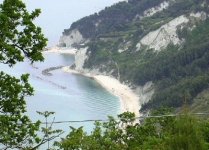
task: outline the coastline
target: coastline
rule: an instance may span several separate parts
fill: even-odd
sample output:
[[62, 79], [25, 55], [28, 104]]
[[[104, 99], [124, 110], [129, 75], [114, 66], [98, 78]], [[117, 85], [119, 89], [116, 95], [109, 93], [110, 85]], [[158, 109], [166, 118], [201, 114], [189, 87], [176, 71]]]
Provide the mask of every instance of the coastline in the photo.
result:
[[77, 51], [77, 49], [73, 48], [64, 48], [54, 47], [50, 47], [52, 48], [47, 48], [47, 50], [44, 50], [43, 53], [53, 53], [68, 54], [75, 55]]
[[76, 74], [80, 74], [84, 76], [89, 77], [95, 80], [96, 81], [103, 87], [112, 94], [118, 97], [119, 97], [121, 105], [120, 111], [122, 111], [119, 113], [127, 112], [127, 111], [135, 113], [135, 116], [138, 117], [141, 115], [139, 112], [140, 107], [139, 102], [139, 96], [132, 91], [128, 86], [121, 83], [116, 79], [112, 77], [103, 75], [96, 75], [89, 73], [83, 73], [72, 69], [71, 70], [69, 66], [66, 66], [61, 69], [65, 72]]
[[[136, 118], [142, 115], [139, 112], [140, 108], [139, 101], [139, 96], [135, 93], [134, 93], [132, 89], [126, 85], [122, 84], [121, 82], [114, 78], [110, 76], [102, 75], [87, 73], [80, 72], [76, 70], [70, 69], [70, 66], [61, 67], [64, 72], [75, 74], [79, 74], [93, 79], [96, 81], [104, 88], [109, 92], [119, 98], [121, 107], [120, 108], [120, 113], [127, 112], [127, 111], [135, 113]], [[73, 48], [67, 48], [51, 47], [44, 51], [44, 53], [54, 53], [69, 54], [74, 55], [77, 53], [77, 49]]]

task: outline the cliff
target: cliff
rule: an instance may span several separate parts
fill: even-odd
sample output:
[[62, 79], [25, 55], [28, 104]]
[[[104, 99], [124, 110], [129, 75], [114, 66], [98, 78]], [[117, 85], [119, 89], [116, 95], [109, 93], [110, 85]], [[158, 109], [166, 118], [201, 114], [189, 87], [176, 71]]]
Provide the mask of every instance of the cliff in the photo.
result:
[[116, 4], [90, 16], [83, 18], [72, 24], [69, 29], [65, 29], [60, 39], [60, 45], [70, 47], [77, 47], [81, 48], [76, 57], [75, 68], [80, 71], [99, 73], [113, 76], [122, 82], [130, 85], [137, 91], [140, 96], [140, 101], [144, 103], [142, 110], [162, 107], [181, 107], [185, 100], [191, 106], [195, 99], [195, 105], [199, 104], [197, 99], [205, 89], [209, 88], [209, 73], [208, 69], [209, 61], [209, 2], [205, 0], [130, 0], [122, 2]]

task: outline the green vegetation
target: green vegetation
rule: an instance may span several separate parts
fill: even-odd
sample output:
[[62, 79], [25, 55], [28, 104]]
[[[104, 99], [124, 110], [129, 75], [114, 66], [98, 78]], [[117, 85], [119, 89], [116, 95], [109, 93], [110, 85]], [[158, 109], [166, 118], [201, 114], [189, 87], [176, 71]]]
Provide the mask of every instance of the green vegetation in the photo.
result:
[[[117, 67], [113, 64], [117, 63], [120, 69], [121, 80], [125, 81], [128, 80], [137, 85], [142, 85], [149, 81], [153, 81], [155, 84], [156, 92], [152, 99], [148, 104], [144, 105], [143, 109], [157, 108], [163, 105], [171, 107], [180, 107], [183, 103], [184, 96], [186, 95], [190, 104], [193, 102], [194, 97], [204, 89], [208, 88], [209, 78], [208, 66], [209, 64], [208, 59], [209, 61], [209, 41], [209, 19], [203, 22], [198, 24], [196, 28], [192, 31], [186, 30], [185, 28], [179, 33], [184, 33], [181, 37], [185, 39], [184, 43], [181, 47], [175, 46], [171, 44], [164, 50], [157, 53], [152, 50], [144, 49], [137, 52], [133, 51], [135, 49], [130, 46], [130, 50], [122, 53], [119, 53], [116, 51], [123, 40], [101, 41], [100, 40], [89, 44], [90, 49], [92, 53], [89, 60], [85, 64], [87, 68], [94, 66], [100, 67], [100, 64], [108, 64], [106, 69], [104, 70], [109, 71]], [[113, 75], [117, 76], [116, 70]]]
[[193, 103], [191, 106], [191, 112], [203, 112], [207, 113], [209, 109], [209, 103], [208, 105], [209, 101], [209, 93], [208, 89], [206, 89], [200, 93], [194, 98]]
[[[169, 1], [170, 4], [168, 8], [149, 17], [140, 18], [145, 10], [158, 5], [165, 1], [161, 0], [151, 1], [153, 0], [129, 0], [129, 2], [121, 2], [105, 9], [97, 14], [84, 18], [74, 23], [73, 24], [70, 29], [66, 30], [65, 34], [68, 34], [72, 29], [77, 29], [87, 38], [91, 39], [89, 43], [87, 43], [89, 54], [88, 52], [89, 58], [85, 63], [84, 67], [89, 68], [98, 68], [102, 71], [109, 72], [111, 71], [113, 76], [118, 77], [118, 70], [119, 72], [121, 81], [130, 82], [134, 85], [143, 85], [149, 81], [153, 82], [155, 86], [155, 93], [149, 103], [145, 104], [141, 110], [154, 109], [164, 106], [179, 108], [183, 104], [183, 100], [186, 96], [189, 104], [192, 104], [195, 97], [201, 92], [208, 87], [209, 77], [208, 67], [209, 47], [209, 18], [203, 21], [192, 19], [184, 28], [178, 27], [177, 32], [178, 36], [183, 41], [183, 44], [176, 46], [171, 43], [164, 49], [158, 52], [154, 51], [154, 50], [142, 45], [141, 49], [137, 51], [136, 45], [142, 38], [151, 31], [155, 30], [177, 17], [183, 15], [189, 16], [192, 11], [194, 13], [203, 11], [209, 13], [208, 7], [209, 2], [204, 0], [183, 0]], [[99, 22], [97, 28], [94, 24]], [[119, 50], [124, 52], [117, 51]]]
[[[64, 32], [65, 35], [68, 35], [71, 30], [75, 29], [75, 28], [79, 30], [85, 38], [95, 38], [101, 35], [109, 33], [113, 31], [118, 31], [123, 30], [127, 23], [129, 23], [133, 20], [136, 15], [137, 14], [141, 16], [145, 9], [156, 6], [165, 0], [154, 0], [156, 1], [150, 0], [132, 0], [128, 3], [124, 2], [120, 2], [110, 7], [107, 7], [103, 10], [90, 16], [82, 18], [82, 19], [72, 24], [70, 29], [66, 29]], [[95, 26], [96, 23], [99, 23], [98, 26]]]
[[[180, 114], [179, 116], [173, 117], [147, 118], [140, 123], [142, 124], [134, 123], [134, 114], [126, 112], [126, 113], [119, 115], [119, 120], [116, 120], [110, 116], [108, 122], [103, 123], [97, 122], [95, 123], [95, 127], [91, 134], [88, 134], [83, 131], [82, 127], [77, 129], [72, 128], [72, 130], [62, 142], [55, 144], [62, 149], [66, 150], [70, 149], [75, 150], [81, 149], [82, 150], [97, 150], [101, 149], [116, 150], [146, 150], [150, 149], [165, 150], [207, 150], [209, 147], [209, 122], [205, 120], [195, 118], [188, 114]], [[169, 113], [164, 109], [159, 111], [154, 112], [153, 115], [165, 115]]]
[[[129, 0], [129, 3], [122, 2], [106, 9], [98, 14], [82, 19], [72, 25], [72, 29], [78, 27], [84, 36], [93, 39], [88, 43], [90, 54], [90, 60], [84, 65], [89, 68], [94, 66], [103, 64], [106, 68], [101, 68], [105, 71], [115, 69], [113, 75], [117, 76], [119, 72], [123, 81], [129, 80], [138, 85], [142, 85], [149, 81], [154, 81], [156, 91], [151, 101], [143, 106], [143, 110], [152, 108], [156, 109], [161, 106], [180, 107], [183, 103], [182, 99], [187, 100], [187, 104], [192, 104], [191, 107], [198, 110], [207, 109], [208, 93], [205, 89], [209, 89], [209, 73], [208, 69], [209, 63], [209, 19], [195, 24], [196, 28], [191, 31], [189, 28], [178, 29], [179, 37], [185, 40], [184, 44], [179, 47], [171, 44], [165, 49], [159, 52], [155, 52], [151, 49], [144, 48], [139, 51], [135, 50], [136, 43], [144, 35], [155, 29], [179, 15], [195, 11], [203, 10], [207, 12], [206, 8], [201, 6], [201, 0], [179, 0], [171, 5], [169, 9], [161, 12], [151, 17], [140, 20], [135, 20], [136, 13], [140, 15], [146, 9], [157, 5], [164, 0]], [[209, 124], [207, 117], [203, 118], [196, 118], [187, 113], [181, 113], [175, 117], [152, 117], [142, 120], [140, 124], [134, 122], [136, 119], [134, 114], [127, 112], [118, 116], [119, 120], [109, 117], [109, 121], [102, 123], [96, 122], [95, 127], [91, 134], [85, 133], [82, 127], [78, 129], [71, 128], [72, 130], [65, 139], [60, 142], [56, 142], [55, 145], [62, 149], [83, 149], [96, 150], [100, 149], [117, 150], [155, 149], [166, 150], [178, 150], [182, 149], [187, 150], [205, 150], [209, 149]], [[36, 149], [41, 145], [58, 136], [62, 133], [60, 130], [52, 130], [51, 125], [46, 123], [46, 127], [40, 129], [40, 122], [32, 123], [28, 116], [25, 115], [26, 109], [25, 97], [33, 95], [33, 89], [28, 82], [28, 74], [23, 75], [18, 79], [0, 71], [0, 145], [1, 149], [19, 149], [26, 150], [31, 149]], [[25, 4], [20, 0], [5, 0], [0, 6], [0, 62], [12, 66], [19, 62], [24, 61], [24, 58], [28, 58], [31, 62], [44, 60], [41, 51], [46, 45], [46, 40], [43, 35], [40, 28], [33, 24], [33, 20], [40, 14], [40, 10], [36, 10], [30, 13], [26, 9]], [[151, 112], [152, 115], [159, 115], [171, 114], [167, 109]], [[46, 122], [52, 112], [38, 113], [45, 118]], [[96, 31], [94, 25], [102, 15], [102, 18], [99, 27]], [[44, 134], [43, 138], [38, 137], [37, 132], [39, 131]], [[121, 53], [117, 52], [119, 48], [128, 50]], [[66, 35], [71, 30], [66, 30]], [[78, 26], [85, 21], [84, 25]]]
[[[157, 107], [160, 105], [172, 106], [177, 107], [181, 106], [183, 101], [179, 101], [186, 95], [189, 103], [192, 103], [194, 97], [199, 93], [208, 87], [209, 80], [208, 63], [209, 50], [209, 19], [204, 22], [199, 24], [193, 31], [188, 33], [185, 37], [186, 41], [182, 48], [176, 51], [168, 48], [168, 49], [159, 53], [149, 62], [143, 70], [144, 75], [139, 76], [139, 82], [144, 82], [149, 81], [152, 77], [152, 80], [156, 82], [157, 87], [157, 91], [152, 100], [147, 104], [146, 104], [144, 108], [149, 107]], [[151, 75], [148, 68], [153, 68]], [[145, 79], [145, 81], [142, 80]]]
[[[15, 77], [9, 75], [1, 71], [0, 74], [0, 149], [5, 150], [9, 149], [34, 150], [38, 148], [39, 146], [56, 137], [62, 132], [58, 130], [52, 130], [52, 128], [48, 126], [48, 127], [40, 129], [40, 121], [32, 123], [28, 116], [25, 114], [26, 110], [26, 106], [25, 97], [33, 95], [34, 90], [33, 89], [28, 82], [29, 75], [27, 74], [22, 75], [19, 79]], [[41, 10], [37, 9], [30, 13], [28, 12], [24, 3], [20, 0], [4, 0], [2, 4], [0, 4], [0, 63], [6, 64], [10, 66], [14, 65], [18, 62], [22, 62], [25, 58], [29, 59], [32, 63], [35, 61], [42, 61], [43, 57], [41, 51], [46, 45], [47, 40], [43, 35], [40, 28], [36, 26], [33, 22], [35, 18], [39, 16]], [[52, 113], [46, 112], [41, 114], [46, 118]], [[42, 139], [37, 134], [38, 131], [44, 134]]]

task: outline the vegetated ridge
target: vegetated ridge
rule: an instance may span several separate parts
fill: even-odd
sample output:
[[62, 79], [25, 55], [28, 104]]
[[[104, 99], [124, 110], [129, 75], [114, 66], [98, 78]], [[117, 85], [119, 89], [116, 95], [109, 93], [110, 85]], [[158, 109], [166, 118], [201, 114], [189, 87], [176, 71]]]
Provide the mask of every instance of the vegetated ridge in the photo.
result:
[[122, 82], [131, 85], [140, 96], [140, 100], [143, 104], [142, 110], [155, 109], [164, 106], [177, 108], [181, 107], [185, 100], [191, 107], [197, 111], [201, 110], [206, 112], [209, 100], [207, 96], [209, 85], [209, 4], [207, 0], [131, 0], [120, 2], [99, 12], [74, 22], [69, 29], [65, 29], [60, 39], [60, 46], [73, 47], [81, 48], [75, 58], [75, 69], [82, 71], [100, 73], [113, 76]]

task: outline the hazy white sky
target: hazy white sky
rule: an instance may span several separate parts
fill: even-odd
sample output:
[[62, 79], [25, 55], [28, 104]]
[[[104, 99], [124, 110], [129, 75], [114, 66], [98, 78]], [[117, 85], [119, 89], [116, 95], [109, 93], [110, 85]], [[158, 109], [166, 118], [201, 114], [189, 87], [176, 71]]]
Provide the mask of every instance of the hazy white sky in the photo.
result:
[[[40, 8], [42, 11], [42, 13], [36, 21], [37, 24], [42, 28], [45, 35], [49, 40], [49, 41], [48, 45], [51, 46], [56, 45], [64, 29], [69, 28], [72, 23], [77, 20], [85, 16], [95, 13], [104, 8], [122, 0], [22, 0], [26, 3], [29, 10], [32, 10], [36, 8]], [[3, 0], [0, 0], [1, 4]]]

